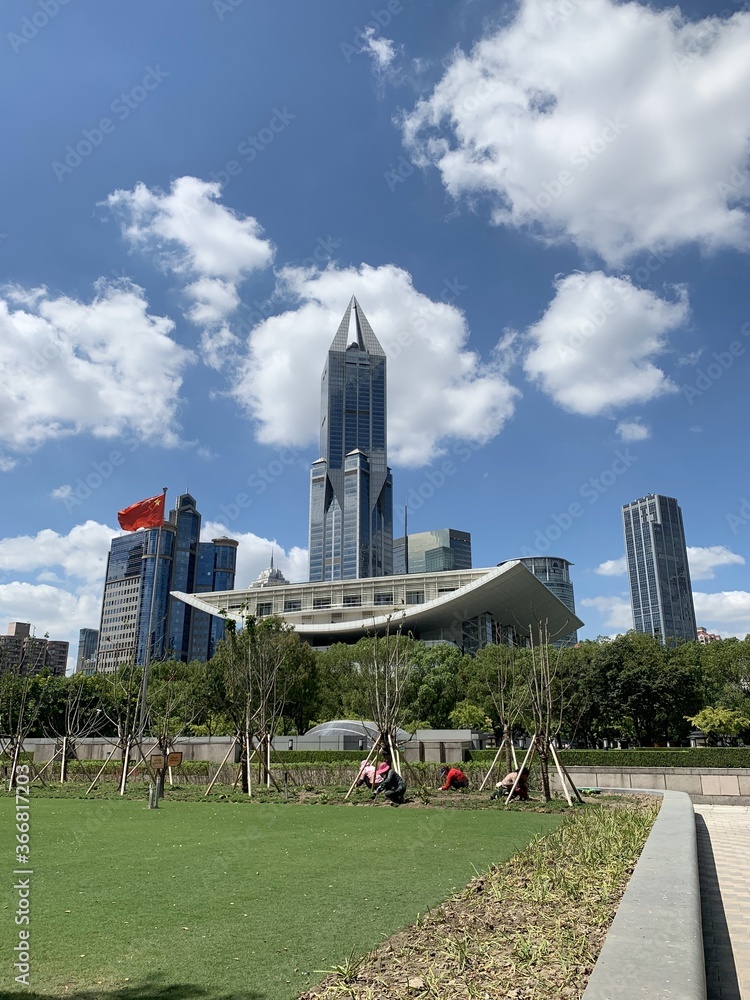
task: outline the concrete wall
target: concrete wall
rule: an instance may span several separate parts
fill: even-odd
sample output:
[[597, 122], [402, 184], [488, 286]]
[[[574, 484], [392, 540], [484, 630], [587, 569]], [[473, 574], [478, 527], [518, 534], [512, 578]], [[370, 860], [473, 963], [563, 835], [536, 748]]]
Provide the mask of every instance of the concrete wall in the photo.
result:
[[[695, 803], [750, 805], [750, 769], [745, 768], [727, 769], [714, 768], [664, 767], [647, 768], [631, 767], [582, 767], [567, 767], [570, 775], [579, 787], [609, 787], [650, 789], [687, 792]], [[553, 766], [550, 773], [554, 789], [560, 790], [559, 778]]]
[[664, 791], [662, 806], [615, 916], [583, 996], [585, 1000], [706, 1000], [706, 989], [696, 831], [692, 803], [685, 793]]

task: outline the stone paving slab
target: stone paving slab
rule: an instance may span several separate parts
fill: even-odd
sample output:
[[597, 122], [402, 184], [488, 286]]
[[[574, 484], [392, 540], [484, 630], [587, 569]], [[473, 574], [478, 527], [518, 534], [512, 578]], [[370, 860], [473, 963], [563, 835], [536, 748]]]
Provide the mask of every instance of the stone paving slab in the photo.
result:
[[709, 1000], [750, 1000], [750, 807], [745, 805], [719, 805], [695, 804], [701, 890], [704, 945]]

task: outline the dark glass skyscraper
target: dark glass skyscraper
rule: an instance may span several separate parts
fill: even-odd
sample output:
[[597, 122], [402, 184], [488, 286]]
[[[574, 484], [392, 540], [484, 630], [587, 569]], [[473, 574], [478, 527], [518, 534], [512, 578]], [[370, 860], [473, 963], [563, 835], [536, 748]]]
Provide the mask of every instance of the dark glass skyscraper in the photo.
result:
[[623, 523], [634, 627], [637, 632], [652, 634], [664, 644], [671, 645], [681, 641], [696, 641], [697, 633], [685, 537], [681, 509], [674, 498], [651, 494], [623, 506]]
[[172, 590], [190, 593], [234, 589], [237, 541], [224, 538], [207, 543], [200, 543], [201, 516], [192, 495], [185, 493], [177, 497], [175, 506], [161, 527], [131, 532], [112, 540], [106, 575], [96, 665], [98, 671], [114, 670], [119, 664], [167, 658], [185, 661], [209, 659], [223, 635], [224, 622], [196, 610], [170, 596]]
[[311, 581], [350, 579], [385, 576], [392, 574], [393, 520], [392, 476], [387, 464], [386, 429], [386, 357], [356, 298], [352, 298], [329, 350], [321, 385], [321, 457], [312, 465], [310, 503], [309, 576]]

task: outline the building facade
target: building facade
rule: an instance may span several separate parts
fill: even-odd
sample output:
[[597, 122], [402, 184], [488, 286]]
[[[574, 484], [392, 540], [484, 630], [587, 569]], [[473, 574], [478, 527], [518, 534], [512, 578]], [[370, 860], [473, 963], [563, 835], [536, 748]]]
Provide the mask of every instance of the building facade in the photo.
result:
[[[532, 573], [575, 615], [575, 609], [574, 588], [570, 578], [570, 567], [572, 563], [563, 558], [550, 556], [533, 556], [518, 559]], [[564, 635], [550, 635], [551, 643], [555, 648], [559, 648], [576, 645], [578, 639], [576, 630]]]
[[175, 592], [173, 596], [204, 612], [229, 616], [241, 623], [248, 613], [260, 616], [277, 615], [293, 626], [299, 637], [314, 647], [323, 648], [338, 642], [353, 643], [364, 636], [379, 635], [400, 630], [426, 642], [454, 644], [465, 652], [474, 653], [489, 643], [528, 644], [530, 623], [548, 621], [551, 634], [568, 634], [583, 623], [518, 560], [498, 567], [339, 581], [314, 582], [266, 587], [253, 587], [228, 594], [187, 595]]
[[56, 676], [65, 676], [69, 649], [69, 642], [52, 640], [31, 635], [31, 623], [11, 622], [8, 627], [6, 635], [0, 635], [0, 672], [8, 671], [25, 675], [38, 673], [46, 669]]
[[471, 534], [446, 528], [409, 534], [394, 540], [393, 547], [393, 574], [436, 572], [468, 569], [472, 569], [471, 544]]
[[223, 623], [212, 621], [170, 597], [170, 590], [179, 589], [191, 593], [216, 589], [231, 590], [234, 585], [237, 542], [231, 539], [217, 539], [209, 543], [199, 543], [201, 518], [191, 494], [177, 496], [175, 506], [161, 527], [136, 531], [112, 540], [106, 573], [96, 663], [97, 671], [110, 671], [126, 663], [144, 664], [149, 660], [170, 658], [185, 661], [209, 659], [223, 633]]
[[697, 632], [682, 513], [676, 499], [656, 494], [651, 494], [622, 506], [626, 559], [629, 579], [633, 624], [636, 631], [653, 635], [666, 645], [695, 641]]
[[79, 629], [79, 639], [76, 663], [76, 673], [93, 674], [96, 669], [96, 656], [99, 634], [98, 630], [87, 628]]
[[393, 519], [392, 476], [387, 464], [386, 415], [387, 400], [386, 356], [356, 299], [352, 298], [329, 350], [321, 381], [321, 458], [312, 464], [310, 493], [309, 578], [311, 582], [389, 576], [393, 570]]

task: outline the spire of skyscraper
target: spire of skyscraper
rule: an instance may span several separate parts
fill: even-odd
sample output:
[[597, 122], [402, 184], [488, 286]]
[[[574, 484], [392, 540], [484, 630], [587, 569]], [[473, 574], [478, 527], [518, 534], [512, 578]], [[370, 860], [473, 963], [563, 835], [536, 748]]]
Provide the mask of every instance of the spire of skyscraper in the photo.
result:
[[330, 348], [322, 376], [321, 399], [321, 457], [312, 467], [310, 514], [310, 581], [390, 575], [392, 571], [392, 541], [393, 527], [392, 478], [387, 463], [386, 440], [386, 356], [356, 298], [351, 298]]

